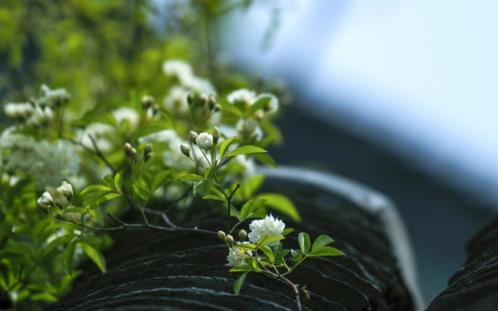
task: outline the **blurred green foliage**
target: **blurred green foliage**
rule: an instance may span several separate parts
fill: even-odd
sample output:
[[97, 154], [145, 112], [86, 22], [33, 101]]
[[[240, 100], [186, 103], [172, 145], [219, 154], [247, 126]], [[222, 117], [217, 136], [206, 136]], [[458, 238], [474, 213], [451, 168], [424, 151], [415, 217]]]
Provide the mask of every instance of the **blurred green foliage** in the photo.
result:
[[[146, 94], [161, 99], [174, 82], [162, 73], [161, 66], [165, 59], [182, 59], [190, 62], [201, 77], [207, 77], [217, 86], [219, 95], [226, 95], [227, 90], [250, 86], [256, 90], [264, 88], [259, 82], [227, 68], [218, 58], [218, 31], [222, 26], [222, 18], [234, 9], [246, 9], [253, 1], [202, 0], [178, 1], [116, 0], [1, 0], [0, 5], [0, 98], [3, 102], [24, 100], [37, 93], [40, 84], [45, 83], [56, 88], [63, 87], [71, 92], [71, 105], [67, 106], [66, 116], [74, 125], [83, 127], [92, 121], [105, 120], [112, 108], [124, 106], [140, 107], [139, 98]], [[31, 310], [42, 308], [44, 304], [58, 299], [69, 287], [78, 274], [78, 265], [86, 256], [96, 261], [95, 254], [112, 243], [107, 235], [82, 234], [71, 225], [57, 222], [36, 206], [36, 197], [40, 190], [39, 182], [26, 171], [20, 182], [1, 176], [0, 185], [0, 306]], [[54, 140], [61, 138], [43, 131], [33, 130], [27, 133], [36, 139]], [[82, 171], [95, 169], [94, 163], [89, 160], [81, 164]], [[122, 159], [122, 153], [110, 154], [111, 160]], [[278, 129], [267, 128], [273, 132], [273, 138], [278, 140]], [[122, 141], [116, 141], [116, 145], [122, 146]], [[143, 131], [154, 132], [152, 127]]]
[[131, 91], [137, 90], [158, 96], [164, 94], [164, 79], [161, 73], [161, 64], [165, 59], [180, 58], [190, 62], [201, 76], [208, 75], [212, 81], [237, 87], [245, 85], [248, 81], [241, 75], [231, 73], [228, 77], [216, 60], [217, 37], [214, 30], [220, 26], [221, 18], [233, 9], [249, 7], [251, 1], [202, 0], [184, 1], [110, 0], [69, 0], [65, 1], [49, 0], [5, 0], [0, 3], [0, 96], [13, 101], [34, 94], [40, 84], [44, 83], [56, 87], [62, 86], [71, 91], [74, 101], [89, 107], [103, 103], [112, 105], [127, 98]]

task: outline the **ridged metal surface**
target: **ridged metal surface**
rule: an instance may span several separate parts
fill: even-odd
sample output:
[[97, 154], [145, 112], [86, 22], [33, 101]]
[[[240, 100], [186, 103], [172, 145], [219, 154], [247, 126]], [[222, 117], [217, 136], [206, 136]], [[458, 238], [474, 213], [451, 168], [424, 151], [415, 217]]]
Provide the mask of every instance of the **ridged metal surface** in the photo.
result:
[[[229, 272], [225, 265], [227, 250], [214, 237], [192, 234], [175, 234], [152, 231], [120, 232], [115, 236], [116, 244], [107, 254], [109, 270], [104, 276], [91, 268], [86, 271], [69, 294], [57, 304], [51, 306], [50, 310], [295, 310], [294, 294], [286, 285], [256, 274], [250, 274], [239, 296], [233, 295], [233, 284], [238, 275]], [[310, 259], [290, 276], [292, 281], [307, 286], [312, 298], [304, 303], [303, 310], [414, 310], [413, 298], [404, 282], [383, 223], [378, 214], [360, 207], [349, 199], [324, 191], [318, 187], [300, 182], [273, 179], [265, 186], [267, 190], [282, 192], [290, 196], [299, 208], [304, 220], [299, 224], [286, 220], [287, 225], [299, 231], [305, 231], [314, 236], [325, 233], [335, 238], [335, 246], [346, 252], [347, 256]], [[190, 222], [206, 228], [217, 228], [224, 227], [218, 218], [200, 208], [195, 210], [188, 218]], [[297, 241], [292, 240], [290, 245], [297, 248]]]
[[494, 311], [498, 310], [498, 218], [494, 218], [496, 219], [483, 229], [469, 242], [467, 247], [468, 257], [464, 266], [449, 281], [448, 288], [432, 301], [427, 311], [451, 311], [455, 310], [464, 311]]

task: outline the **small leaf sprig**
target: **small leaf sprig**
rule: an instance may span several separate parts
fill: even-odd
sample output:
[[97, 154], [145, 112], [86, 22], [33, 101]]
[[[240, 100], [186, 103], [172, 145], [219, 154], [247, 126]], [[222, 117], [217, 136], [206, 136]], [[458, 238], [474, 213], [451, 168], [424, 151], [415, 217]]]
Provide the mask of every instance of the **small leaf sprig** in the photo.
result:
[[284, 247], [284, 243], [289, 234], [293, 232], [293, 228], [285, 228], [284, 222], [270, 214], [261, 219], [252, 221], [249, 226], [249, 235], [243, 228], [238, 232], [239, 241], [235, 241], [232, 235], [219, 231], [217, 236], [228, 245], [229, 251], [227, 258], [227, 265], [231, 267], [230, 272], [242, 273], [234, 284], [234, 293], [239, 295], [248, 273], [260, 273], [277, 280], [291, 287], [295, 295], [298, 310], [302, 310], [301, 295], [310, 300], [310, 295], [305, 285], [302, 286], [291, 281], [288, 277], [293, 271], [307, 259], [314, 257], [337, 256], [345, 255], [340, 250], [328, 245], [335, 241], [327, 235], [319, 235], [311, 245], [310, 237], [305, 231], [298, 234], [299, 249], [289, 249]]

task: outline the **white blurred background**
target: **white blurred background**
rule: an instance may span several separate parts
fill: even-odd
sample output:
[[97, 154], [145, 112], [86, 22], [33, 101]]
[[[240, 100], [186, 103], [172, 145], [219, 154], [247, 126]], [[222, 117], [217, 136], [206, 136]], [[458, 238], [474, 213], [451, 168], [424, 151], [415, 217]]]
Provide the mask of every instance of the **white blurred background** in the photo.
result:
[[[298, 93], [300, 99], [294, 103], [330, 124], [337, 124], [384, 147], [406, 159], [411, 166], [420, 168], [435, 178], [482, 199], [479, 203], [460, 201], [458, 197], [445, 201], [446, 192], [436, 190], [438, 198], [430, 198], [431, 192], [414, 182], [421, 189], [407, 189], [408, 182], [397, 192], [399, 205], [414, 242], [426, 304], [446, 287], [448, 278], [463, 264], [465, 243], [490, 216], [478, 209], [496, 209], [498, 197], [498, 109], [498, 38], [495, 33], [498, 28], [498, 0], [373, 0], [296, 0], [291, 1], [264, 1], [249, 10], [232, 16], [233, 27], [226, 27], [225, 49], [236, 58], [231, 60], [246, 69], [266, 76], [284, 77], [289, 84], [291, 92]], [[269, 47], [263, 51], [261, 39], [272, 22], [271, 8], [281, 8], [277, 13], [278, 29]], [[323, 139], [334, 153], [334, 141], [325, 135]]]
[[426, 156], [412, 159], [428, 167], [432, 172], [446, 175], [450, 181], [498, 201], [498, 148], [498, 39], [496, 35], [498, 2], [493, 0], [405, 0], [389, 1], [331, 0], [297, 1], [277, 1], [282, 9], [280, 16], [280, 26], [269, 49], [263, 53], [261, 49], [261, 38], [271, 22], [267, 4], [254, 7], [247, 14], [241, 13], [235, 19], [239, 27], [233, 27], [229, 48], [245, 66], [261, 73], [292, 77], [295, 86], [299, 84], [317, 106], [312, 107], [319, 117], [341, 120], [338, 116], [345, 115], [362, 122], [360, 131], [408, 156], [416, 150]]

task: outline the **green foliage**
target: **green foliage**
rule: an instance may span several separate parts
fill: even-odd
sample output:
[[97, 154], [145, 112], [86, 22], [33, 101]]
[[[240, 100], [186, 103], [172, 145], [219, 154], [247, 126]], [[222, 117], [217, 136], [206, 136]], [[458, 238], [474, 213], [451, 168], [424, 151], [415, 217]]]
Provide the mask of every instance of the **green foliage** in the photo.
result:
[[248, 272], [243, 272], [245, 273], [242, 273], [235, 283], [234, 286], [234, 292], [237, 296], [239, 294], [242, 287], [244, 283], [247, 276]]
[[[15, 309], [40, 310], [66, 293], [79, 274], [81, 263], [87, 259], [104, 274], [107, 262], [101, 252], [111, 245], [110, 231], [141, 228], [160, 230], [161, 234], [177, 231], [217, 234], [226, 244], [233, 262], [231, 271], [244, 272], [235, 283], [234, 293], [240, 292], [248, 272], [262, 273], [275, 278], [284, 278], [305, 259], [316, 256], [337, 256], [343, 253], [329, 245], [333, 240], [326, 236], [319, 236], [312, 245], [307, 234], [299, 234], [300, 250], [285, 249], [282, 245], [293, 230], [268, 214], [270, 210], [295, 221], [302, 221], [297, 209], [287, 197], [277, 193], [259, 193], [265, 178], [254, 171], [255, 162], [269, 166], [277, 165], [266, 150], [268, 146], [281, 140], [280, 132], [273, 122], [280, 104], [276, 96], [244, 89], [257, 87], [252, 80], [217, 62], [213, 31], [227, 12], [234, 8], [245, 8], [253, 1], [193, 1], [170, 8], [180, 13], [170, 16], [164, 30], [154, 27], [154, 1], [61, 1], [43, 1], [3, 1], [0, 5], [0, 57], [6, 60], [1, 66], [0, 93], [13, 102], [4, 104], [4, 111], [11, 123], [0, 135], [0, 220], [0, 297], [7, 296]], [[226, 224], [227, 232], [179, 226], [169, 212], [174, 208], [186, 216], [195, 199], [204, 199]], [[239, 242], [232, 237], [236, 229], [251, 220], [278, 231], [268, 234], [239, 231]], [[119, 217], [126, 213], [135, 213], [140, 221], [128, 224]], [[160, 200], [164, 209], [151, 209], [151, 202]], [[42, 81], [69, 90], [43, 85], [36, 91]], [[258, 88], [271, 89], [267, 83], [257, 83]]]

